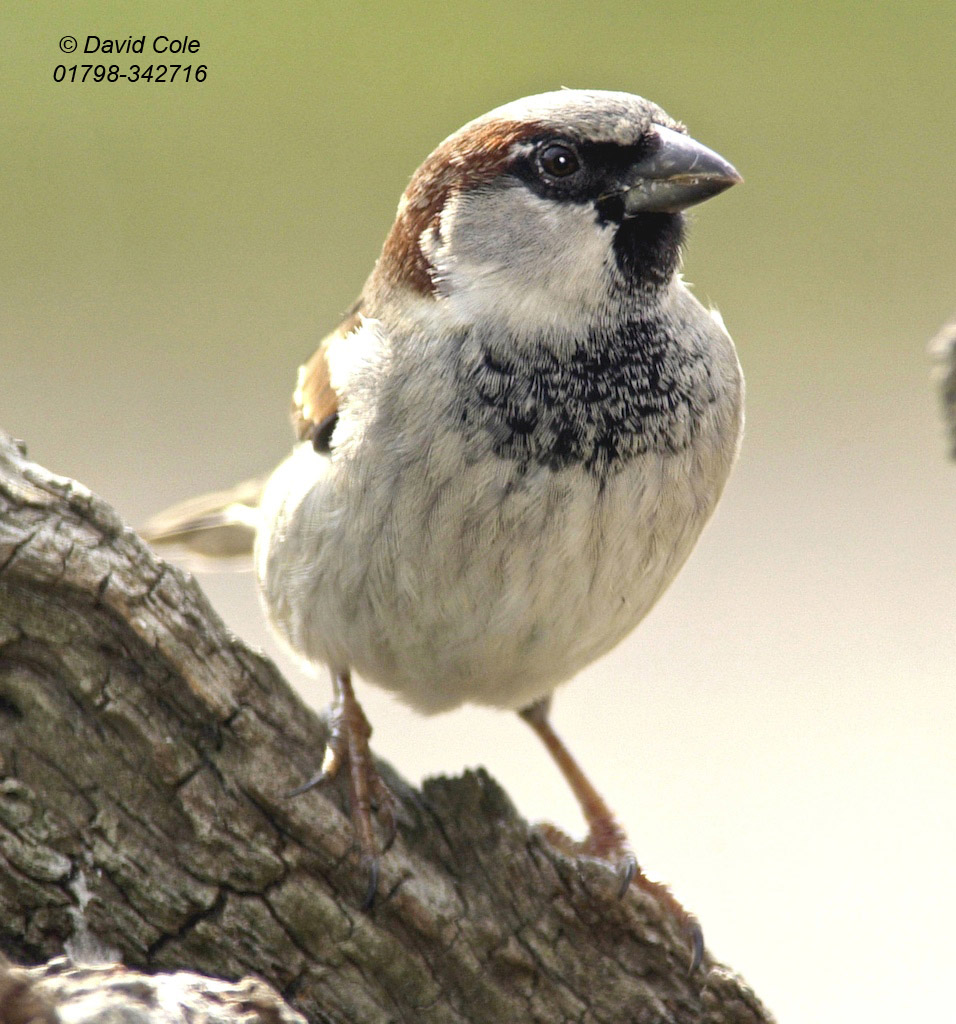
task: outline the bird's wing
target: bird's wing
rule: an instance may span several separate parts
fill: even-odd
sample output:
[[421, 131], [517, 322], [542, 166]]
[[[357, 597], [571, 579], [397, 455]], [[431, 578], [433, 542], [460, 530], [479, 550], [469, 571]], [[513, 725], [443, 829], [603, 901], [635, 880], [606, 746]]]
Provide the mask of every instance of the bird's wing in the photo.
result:
[[331, 384], [328, 351], [331, 343], [352, 333], [361, 323], [361, 298], [354, 305], [337, 329], [324, 338], [311, 358], [299, 368], [292, 404], [292, 420], [298, 441], [311, 440], [319, 447], [319, 433], [330, 433], [329, 426], [333, 424], [339, 408], [339, 399]]
[[[259, 518], [259, 503], [268, 477], [247, 480], [233, 488], [188, 499], [155, 515], [139, 531], [145, 540], [159, 546], [177, 548], [187, 556], [201, 556], [196, 568], [209, 568], [209, 562], [243, 558], [252, 555]], [[318, 447], [330, 435], [338, 410], [339, 400], [332, 386], [327, 358], [330, 342], [349, 334], [360, 325], [360, 299], [351, 309], [339, 327], [322, 341], [313, 355], [299, 370], [292, 406], [293, 424], [298, 441], [311, 440]]]

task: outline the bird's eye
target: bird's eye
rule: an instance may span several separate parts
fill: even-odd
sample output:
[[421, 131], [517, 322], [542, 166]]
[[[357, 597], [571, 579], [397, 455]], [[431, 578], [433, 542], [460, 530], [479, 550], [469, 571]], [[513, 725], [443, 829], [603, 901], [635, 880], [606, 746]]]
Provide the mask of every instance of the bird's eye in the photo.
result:
[[540, 166], [547, 175], [553, 178], [566, 178], [577, 172], [580, 167], [580, 161], [576, 152], [569, 145], [558, 143], [548, 143], [540, 151], [538, 157]]

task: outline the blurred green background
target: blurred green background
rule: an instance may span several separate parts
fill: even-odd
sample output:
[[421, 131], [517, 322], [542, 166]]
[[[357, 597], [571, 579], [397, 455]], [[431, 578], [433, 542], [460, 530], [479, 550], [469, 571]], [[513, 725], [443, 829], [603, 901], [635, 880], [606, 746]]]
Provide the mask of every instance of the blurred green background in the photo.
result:
[[[937, 1019], [951, 1002], [951, 920], [956, 917], [953, 644], [955, 467], [946, 463], [924, 344], [956, 307], [956, 5], [930, 0], [901, 3], [550, 3], [415, 4], [9, 2], [0, 9], [0, 232], [0, 425], [25, 439], [34, 458], [106, 495], [132, 523], [193, 492], [220, 487], [274, 465], [291, 443], [286, 415], [295, 369], [361, 288], [409, 175], [433, 146], [467, 119], [516, 96], [566, 86], [632, 90], [654, 99], [742, 170], [747, 183], [695, 212], [685, 268], [700, 297], [722, 309], [748, 378], [748, 428], [743, 454], [719, 512], [680, 579], [633, 638], [558, 694], [554, 719], [628, 827], [642, 862], [701, 916], [711, 949], [746, 975], [782, 1021]], [[485, 763], [528, 815], [580, 829], [578, 814], [546, 756], [514, 716], [467, 709], [428, 722], [364, 687], [377, 749], [413, 778]], [[205, 83], [54, 84], [54, 66], [94, 60], [125, 65], [146, 59], [64, 57], [59, 38], [187, 35], [200, 40]], [[203, 577], [212, 598], [239, 634], [274, 651], [257, 609], [251, 574]], [[318, 706], [329, 690], [285, 663], [289, 675]]]

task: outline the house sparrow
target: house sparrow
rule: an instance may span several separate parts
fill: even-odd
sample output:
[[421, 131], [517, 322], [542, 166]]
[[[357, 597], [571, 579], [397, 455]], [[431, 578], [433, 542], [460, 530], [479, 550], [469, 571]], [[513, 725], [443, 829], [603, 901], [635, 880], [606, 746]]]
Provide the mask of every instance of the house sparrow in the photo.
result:
[[581, 803], [590, 835], [573, 849], [618, 863], [623, 890], [632, 882], [673, 908], [692, 930], [695, 962], [702, 953], [700, 930], [669, 893], [641, 874], [621, 827], [549, 725], [548, 708], [554, 688], [617, 644], [642, 620], [680, 569], [716, 504], [739, 448], [744, 383], [733, 345], [719, 318], [695, 299], [678, 275], [686, 209], [741, 181], [735, 169], [650, 101], [621, 92], [563, 90], [517, 100], [470, 122], [439, 145], [411, 178], [377, 263], [352, 311], [300, 370], [292, 410], [299, 443], [263, 486], [173, 511], [151, 529], [151, 537], [220, 553], [246, 548], [255, 532], [255, 562], [262, 604], [277, 635], [300, 660], [330, 667], [334, 685], [330, 739], [322, 769], [302, 790], [348, 766], [352, 820], [374, 898], [379, 854], [371, 808], [377, 802], [388, 819], [390, 800], [369, 756], [369, 727], [352, 688], [352, 671], [429, 715], [472, 702], [518, 711], [545, 743]]

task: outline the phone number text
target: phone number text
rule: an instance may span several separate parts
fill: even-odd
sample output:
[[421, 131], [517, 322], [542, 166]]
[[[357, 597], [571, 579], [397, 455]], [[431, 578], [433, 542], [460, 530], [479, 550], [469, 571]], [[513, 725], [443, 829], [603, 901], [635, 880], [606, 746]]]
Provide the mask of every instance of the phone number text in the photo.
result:
[[124, 70], [117, 65], [87, 64], [67, 66], [61, 64], [54, 67], [53, 78], [54, 82], [116, 82], [121, 81], [132, 82], [171, 83], [177, 81], [204, 82], [207, 77], [207, 65], [151, 64], [144, 67], [135, 63]]

